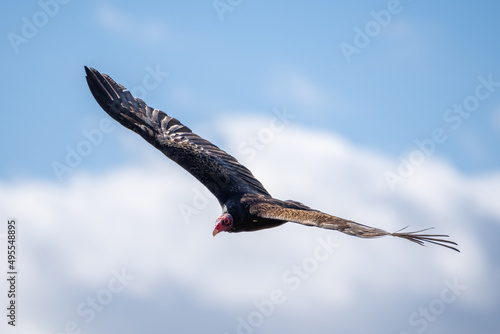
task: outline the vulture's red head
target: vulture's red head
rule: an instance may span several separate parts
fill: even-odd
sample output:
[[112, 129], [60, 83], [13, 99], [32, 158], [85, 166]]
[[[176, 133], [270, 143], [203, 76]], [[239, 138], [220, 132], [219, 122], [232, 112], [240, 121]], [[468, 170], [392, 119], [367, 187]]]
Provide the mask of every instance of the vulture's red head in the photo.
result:
[[213, 236], [216, 236], [219, 232], [228, 231], [232, 229], [233, 227], [233, 218], [231, 214], [227, 213], [225, 213], [218, 218], [216, 222], [216, 225], [213, 231]]

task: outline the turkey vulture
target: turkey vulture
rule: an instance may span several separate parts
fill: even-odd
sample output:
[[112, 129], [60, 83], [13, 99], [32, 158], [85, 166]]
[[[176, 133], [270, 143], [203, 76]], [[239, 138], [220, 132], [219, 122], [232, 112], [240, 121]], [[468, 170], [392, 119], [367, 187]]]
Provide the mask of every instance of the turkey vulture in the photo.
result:
[[216, 221], [213, 236], [221, 232], [233, 232], [254, 231], [278, 226], [290, 222], [336, 230], [356, 237], [371, 238], [390, 235], [406, 239], [421, 245], [426, 242], [436, 244], [457, 251], [456, 243], [445, 239], [448, 235], [425, 234], [425, 230], [410, 232], [396, 232], [392, 233], [344, 219], [315, 210], [297, 201], [274, 199], [246, 167], [242, 165], [233, 157], [213, 144], [197, 135], [176, 119], [157, 109], [149, 107], [143, 100], [136, 98], [123, 86], [117, 83], [107, 75], [85, 66], [87, 83], [94, 97], [102, 108], [113, 118], [124, 126], [137, 133], [155, 147], [198, 179], [218, 200], [222, 208], [222, 214]]

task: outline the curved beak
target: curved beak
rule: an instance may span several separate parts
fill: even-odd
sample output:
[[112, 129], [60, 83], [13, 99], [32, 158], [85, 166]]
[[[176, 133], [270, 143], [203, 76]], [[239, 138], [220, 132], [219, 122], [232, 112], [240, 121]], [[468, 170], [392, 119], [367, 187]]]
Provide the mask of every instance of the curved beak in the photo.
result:
[[212, 233], [214, 237], [221, 231], [216, 227], [215, 229], [214, 227], [213, 233]]

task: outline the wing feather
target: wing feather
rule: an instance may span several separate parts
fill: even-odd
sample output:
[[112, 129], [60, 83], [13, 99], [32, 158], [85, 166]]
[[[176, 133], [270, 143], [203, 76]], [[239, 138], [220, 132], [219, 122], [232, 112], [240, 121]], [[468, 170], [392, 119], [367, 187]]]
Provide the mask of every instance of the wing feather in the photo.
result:
[[117, 83], [106, 74], [102, 74], [92, 68], [85, 67], [89, 87], [97, 102], [110, 116], [129, 129], [137, 133], [154, 146], [194, 176], [214, 194], [222, 205], [230, 198], [234, 196], [240, 196], [245, 193], [260, 194], [270, 196], [264, 187], [247, 168], [242, 165], [233, 157], [215, 145], [195, 134], [178, 120], [157, 109], [149, 107], [143, 100], [136, 98], [123, 86]]
[[399, 231], [391, 233], [381, 229], [372, 227], [321, 212], [321, 211], [311, 209], [299, 202], [291, 201], [282, 201], [270, 199], [251, 206], [250, 213], [258, 217], [291, 222], [328, 229], [336, 230], [353, 236], [365, 238], [373, 238], [391, 235], [396, 237], [403, 238], [424, 246], [425, 242], [436, 244], [459, 252], [454, 241], [443, 239], [449, 237], [448, 235], [428, 234], [422, 234], [429, 229], [411, 232], [403, 232]]

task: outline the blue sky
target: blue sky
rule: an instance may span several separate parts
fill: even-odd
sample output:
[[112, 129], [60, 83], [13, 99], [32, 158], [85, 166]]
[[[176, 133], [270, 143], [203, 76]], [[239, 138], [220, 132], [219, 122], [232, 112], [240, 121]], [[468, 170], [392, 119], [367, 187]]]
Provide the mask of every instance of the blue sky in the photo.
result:
[[[498, 281], [499, 249], [493, 237], [499, 230], [500, 214], [495, 201], [500, 180], [500, 49], [495, 37], [500, 30], [500, 2], [407, 1], [228, 1], [68, 1], [44, 0], [4, 4], [0, 13], [1, 42], [0, 57], [2, 102], [0, 185], [0, 219], [17, 218], [22, 226], [26, 286], [21, 291], [25, 315], [19, 321], [25, 332], [59, 333], [70, 320], [79, 323], [84, 332], [129, 332], [166, 330], [235, 333], [240, 318], [248, 320], [258, 303], [276, 291], [285, 293], [270, 316], [252, 329], [256, 333], [313, 329], [318, 333], [338, 331], [364, 332], [368, 329], [394, 333], [495, 332], [499, 322], [490, 316], [500, 309], [500, 289], [489, 285]], [[238, 158], [279, 198], [292, 198], [328, 212], [387, 229], [436, 226], [438, 232], [453, 235], [463, 248], [460, 256], [432, 247], [423, 249], [390, 239], [369, 242], [296, 226], [212, 240], [210, 232], [220, 208], [196, 181], [134, 134], [109, 119], [93, 99], [85, 82], [84, 64], [108, 74], [151, 105], [168, 113]], [[106, 290], [118, 270], [133, 272], [134, 279], [88, 324], [74, 310], [88, 297]], [[318, 266], [295, 292], [283, 279], [293, 265], [317, 262]], [[340, 246], [324, 262], [310, 256], [331, 235]], [[468, 287], [450, 303], [442, 301], [443, 292], [456, 279]], [[436, 319], [422, 321], [420, 315], [409, 320], [421, 307], [434, 307]], [[355, 313], [370, 321], [371, 326], [356, 323]]]
[[[211, 2], [183, 2], [183, 6], [151, 2], [139, 5], [134, 2], [87, 2], [83, 4], [71, 2], [60, 6], [32, 38], [25, 38], [26, 43], [11, 41], [9, 33], [22, 37], [24, 18], [30, 21], [42, 8], [36, 1], [13, 5], [2, 12], [3, 42], [2, 57], [3, 91], [8, 93], [4, 99], [5, 117], [2, 123], [2, 133], [17, 145], [3, 140], [2, 151], [6, 157], [0, 171], [5, 178], [30, 176], [54, 178], [50, 163], [65, 156], [64, 143], [77, 141], [83, 127], [103, 116], [88, 97], [82, 70], [83, 65], [92, 66], [132, 86], [140, 84], [147, 67], [159, 67], [169, 74], [169, 78], [147, 96], [149, 103], [161, 108], [176, 110], [182, 121], [191, 125], [211, 119], [214, 115], [238, 109], [264, 110], [285, 105], [299, 115], [302, 124], [339, 133], [353, 142], [397, 158], [415, 148], [414, 140], [428, 137], [434, 128], [443, 126], [443, 113], [473, 93], [478, 83], [477, 76], [490, 76], [500, 81], [497, 46], [492, 36], [500, 24], [494, 18], [499, 5], [492, 1], [479, 2], [472, 5], [449, 3], [439, 5], [424, 1], [400, 1], [399, 14], [392, 14], [386, 26], [357, 54], [352, 54], [349, 63], [339, 47], [343, 42], [354, 46], [355, 28], [363, 30], [374, 18], [371, 12], [385, 10], [390, 2], [315, 2], [306, 4], [281, 2], [255, 4], [243, 1], [231, 11], [224, 12], [222, 22]], [[483, 173], [497, 169], [500, 162], [496, 149], [498, 141], [500, 94], [493, 93], [456, 131], [449, 131], [449, 139], [434, 152], [467, 173]], [[81, 168], [103, 167], [117, 160], [113, 158], [98, 167], [86, 162]], [[16, 110], [23, 110], [23, 132], [19, 131], [20, 113]], [[304, 88], [308, 93], [296, 93]], [[41, 104], [47, 109], [41, 113]]]

